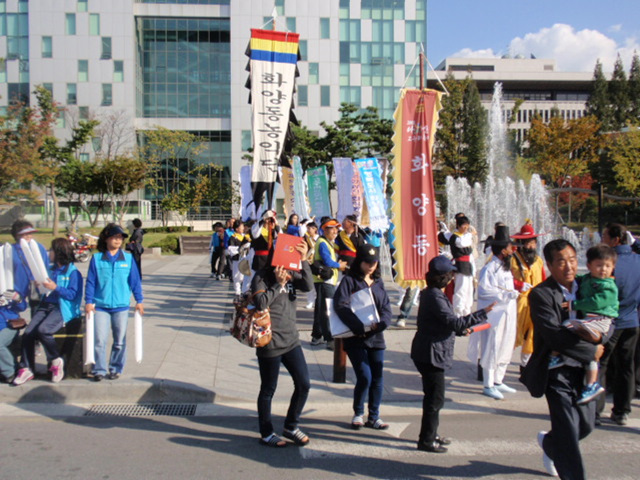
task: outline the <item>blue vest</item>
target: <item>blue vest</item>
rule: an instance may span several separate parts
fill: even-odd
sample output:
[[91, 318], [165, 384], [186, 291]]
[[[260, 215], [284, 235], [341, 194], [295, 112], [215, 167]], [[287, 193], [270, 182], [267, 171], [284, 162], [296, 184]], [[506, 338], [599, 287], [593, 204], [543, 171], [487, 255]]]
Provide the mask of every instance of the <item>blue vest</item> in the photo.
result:
[[[81, 316], [81, 312], [80, 308], [82, 301], [82, 289], [80, 289], [73, 300], [69, 301], [59, 297], [59, 307], [65, 324], [73, 319]], [[66, 273], [57, 275], [57, 285], [64, 288], [68, 288], [70, 282], [70, 278], [73, 272], [78, 270], [73, 264], [69, 264], [67, 268]]]
[[116, 260], [112, 262], [108, 260], [106, 252], [102, 254], [98, 253], [93, 256], [97, 274], [95, 289], [94, 300], [96, 307], [111, 309], [129, 307], [132, 292], [128, 281], [130, 272], [133, 264], [133, 259], [131, 253], [120, 251]]

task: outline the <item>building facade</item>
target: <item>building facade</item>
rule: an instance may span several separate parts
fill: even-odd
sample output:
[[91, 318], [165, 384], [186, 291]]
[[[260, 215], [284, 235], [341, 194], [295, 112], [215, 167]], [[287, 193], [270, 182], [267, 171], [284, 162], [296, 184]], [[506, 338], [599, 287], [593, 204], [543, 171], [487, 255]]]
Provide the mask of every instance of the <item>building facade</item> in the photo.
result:
[[[392, 118], [400, 87], [416, 85], [419, 70], [414, 65], [422, 44], [426, 45], [426, 0], [329, 0], [321, 3], [302, 0], [15, 0], [0, 0], [0, 57], [5, 59], [0, 68], [0, 109], [15, 100], [35, 102], [34, 89], [40, 84], [51, 91], [62, 112], [54, 134], [64, 140], [78, 120], [94, 118], [101, 122], [96, 138], [79, 153], [82, 160], [129, 150], [144, 139], [144, 131], [158, 126], [195, 133], [207, 144], [198, 158], [199, 163], [221, 165], [220, 178], [227, 184], [237, 178], [243, 156], [251, 146], [251, 108], [248, 102], [246, 49], [252, 28], [272, 28], [272, 12], [277, 11], [276, 29], [300, 33], [301, 58], [294, 111], [301, 123], [318, 132], [321, 122], [337, 121], [341, 102], [350, 102], [363, 107], [374, 105], [383, 117]], [[214, 216], [224, 213], [213, 206], [204, 214]], [[154, 199], [150, 192], [139, 192], [139, 198]]]
[[[436, 72], [441, 81], [450, 73], [455, 79], [462, 80], [470, 76], [477, 84], [483, 105], [489, 110], [492, 99], [494, 84], [501, 81], [503, 88], [503, 110], [506, 120], [510, 120], [511, 112], [517, 99], [523, 100], [515, 120], [508, 125], [510, 129], [515, 130], [517, 141], [526, 141], [526, 133], [529, 129], [534, 115], [539, 112], [545, 122], [549, 120], [552, 110], [557, 109], [563, 119], [576, 119], [586, 115], [586, 105], [593, 82], [593, 74], [588, 72], [556, 72], [556, 61], [551, 59], [521, 58], [459, 58], [451, 57], [446, 59], [435, 68]], [[429, 78], [427, 82], [428, 86], [435, 88], [439, 85], [435, 78]]]

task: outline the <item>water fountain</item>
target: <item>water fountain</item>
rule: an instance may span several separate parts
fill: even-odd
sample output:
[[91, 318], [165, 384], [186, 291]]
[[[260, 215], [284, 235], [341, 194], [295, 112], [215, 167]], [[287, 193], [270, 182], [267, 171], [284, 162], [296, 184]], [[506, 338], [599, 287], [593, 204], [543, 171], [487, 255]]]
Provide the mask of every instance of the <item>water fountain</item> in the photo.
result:
[[[554, 232], [553, 215], [549, 207], [549, 196], [539, 175], [534, 174], [527, 186], [523, 180], [514, 180], [509, 175], [512, 171], [507, 153], [507, 131], [502, 110], [502, 85], [496, 82], [489, 117], [490, 130], [489, 135], [489, 150], [488, 155], [489, 173], [484, 185], [476, 183], [471, 187], [466, 179], [447, 177], [446, 182], [447, 206], [447, 219], [451, 219], [457, 212], [464, 212], [478, 231], [479, 238], [483, 239], [494, 233], [494, 224], [499, 221], [509, 226], [512, 233], [517, 232], [527, 219], [531, 220], [536, 232]], [[551, 234], [539, 238], [539, 249], [552, 238]]]

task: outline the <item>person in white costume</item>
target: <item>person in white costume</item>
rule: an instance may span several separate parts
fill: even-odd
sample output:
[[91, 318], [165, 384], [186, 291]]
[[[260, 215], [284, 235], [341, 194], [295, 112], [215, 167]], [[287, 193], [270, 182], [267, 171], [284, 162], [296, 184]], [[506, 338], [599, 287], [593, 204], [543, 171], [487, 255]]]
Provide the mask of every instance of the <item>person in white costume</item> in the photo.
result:
[[438, 237], [440, 242], [449, 246], [452, 254], [457, 271], [454, 278], [454, 292], [452, 302], [454, 311], [457, 316], [465, 316], [471, 313], [473, 305], [473, 281], [475, 273], [475, 260], [473, 254], [473, 236], [470, 230], [470, 223], [468, 218], [463, 215], [456, 216], [456, 231], [452, 232], [446, 231], [441, 231]]
[[502, 226], [496, 230], [496, 234], [491, 243], [493, 257], [480, 271], [478, 283], [478, 309], [481, 309], [497, 301], [495, 308], [488, 315], [488, 322], [492, 327], [486, 331], [473, 333], [470, 339], [468, 354], [470, 361], [475, 363], [479, 356], [478, 350], [480, 347], [480, 364], [483, 370], [483, 394], [495, 399], [504, 399], [503, 393], [515, 393], [515, 389], [503, 383], [504, 377], [513, 352], [517, 326], [517, 300], [519, 293], [515, 290], [513, 278], [510, 268], [511, 258], [515, 250], [510, 240], [508, 227]]

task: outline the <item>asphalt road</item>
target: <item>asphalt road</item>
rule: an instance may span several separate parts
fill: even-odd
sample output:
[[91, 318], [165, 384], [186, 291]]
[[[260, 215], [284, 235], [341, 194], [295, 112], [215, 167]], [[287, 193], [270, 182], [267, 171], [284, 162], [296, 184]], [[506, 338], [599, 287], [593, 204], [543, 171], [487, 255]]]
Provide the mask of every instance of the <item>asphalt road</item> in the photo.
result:
[[[86, 416], [86, 407], [69, 405], [24, 405], [0, 407], [0, 479], [40, 478], [65, 479], [322, 479], [358, 478], [393, 479], [524, 479], [545, 478], [540, 451], [536, 443], [536, 433], [548, 425], [547, 416], [541, 413], [523, 413], [498, 409], [492, 414], [470, 411], [443, 411], [440, 432], [455, 439], [448, 454], [421, 453], [415, 449], [419, 417], [417, 410], [398, 406], [385, 408], [392, 414], [384, 417], [392, 425], [388, 431], [378, 432], [367, 429], [355, 432], [349, 428], [348, 404], [343, 415], [336, 416], [335, 407], [305, 413], [302, 426], [312, 439], [304, 449], [291, 445], [283, 449], [266, 448], [258, 444], [256, 413], [251, 405], [197, 405], [193, 416], [160, 416], [136, 417]], [[590, 479], [638, 479], [640, 466], [640, 424], [621, 427], [606, 423], [581, 444]], [[275, 416], [275, 425], [282, 425], [282, 417]]]

